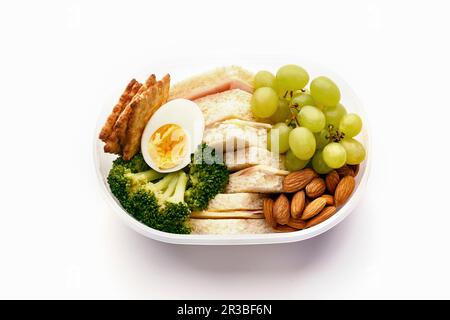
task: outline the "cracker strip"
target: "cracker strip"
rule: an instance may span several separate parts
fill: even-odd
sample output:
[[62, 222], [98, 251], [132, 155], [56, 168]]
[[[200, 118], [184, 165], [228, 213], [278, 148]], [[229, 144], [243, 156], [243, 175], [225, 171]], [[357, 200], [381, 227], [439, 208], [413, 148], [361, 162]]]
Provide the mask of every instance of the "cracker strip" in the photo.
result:
[[108, 117], [99, 135], [99, 138], [106, 143], [114, 128], [114, 125], [120, 115], [127, 105], [132, 99], [142, 85], [134, 79], [132, 79], [127, 86], [119, 99], [119, 100]]
[[128, 123], [126, 129], [125, 139], [123, 144], [121, 143], [123, 150], [123, 157], [126, 161], [130, 159], [139, 151], [141, 142], [141, 137], [146, 125], [150, 118], [159, 107], [167, 101], [169, 95], [170, 77], [168, 74], [154, 85], [150, 87], [131, 102], [127, 108], [130, 107]]

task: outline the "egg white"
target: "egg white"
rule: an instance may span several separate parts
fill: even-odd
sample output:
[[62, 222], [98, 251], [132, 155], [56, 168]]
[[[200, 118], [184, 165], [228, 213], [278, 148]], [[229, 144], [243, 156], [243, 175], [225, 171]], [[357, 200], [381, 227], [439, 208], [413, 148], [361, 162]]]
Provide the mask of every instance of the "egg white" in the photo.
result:
[[[145, 128], [141, 140], [141, 151], [145, 161], [151, 168], [159, 172], [165, 173], [177, 171], [188, 165], [190, 161], [190, 156], [196, 149], [198, 145], [202, 142], [205, 123], [204, 117], [200, 109], [196, 103], [186, 99], [176, 99], [168, 102], [159, 108], [150, 119]], [[169, 169], [161, 169], [154, 163], [148, 151], [148, 143], [150, 138], [155, 131], [165, 124], [175, 124], [179, 126], [185, 131], [189, 148], [179, 165]]]

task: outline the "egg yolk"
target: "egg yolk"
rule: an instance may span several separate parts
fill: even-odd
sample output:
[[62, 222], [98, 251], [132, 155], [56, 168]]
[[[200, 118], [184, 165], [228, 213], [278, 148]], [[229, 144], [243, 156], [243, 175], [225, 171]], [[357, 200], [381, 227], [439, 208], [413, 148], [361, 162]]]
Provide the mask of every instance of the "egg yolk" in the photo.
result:
[[170, 169], [178, 165], [183, 160], [187, 150], [187, 137], [185, 131], [179, 126], [175, 124], [165, 124], [155, 131], [149, 139], [148, 146], [149, 154], [155, 164], [161, 169]]

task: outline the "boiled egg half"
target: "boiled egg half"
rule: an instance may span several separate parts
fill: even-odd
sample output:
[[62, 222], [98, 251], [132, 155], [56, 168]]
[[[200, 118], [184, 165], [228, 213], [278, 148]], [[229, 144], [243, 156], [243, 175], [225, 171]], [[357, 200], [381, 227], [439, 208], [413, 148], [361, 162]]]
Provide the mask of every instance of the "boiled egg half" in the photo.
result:
[[168, 102], [159, 108], [150, 119], [146, 126], [141, 139], [141, 152], [147, 164], [153, 169], [159, 172], [173, 172], [182, 169], [190, 163], [191, 155], [202, 141], [205, 123], [203, 115], [197, 104], [189, 100], [183, 99], [176, 99]]

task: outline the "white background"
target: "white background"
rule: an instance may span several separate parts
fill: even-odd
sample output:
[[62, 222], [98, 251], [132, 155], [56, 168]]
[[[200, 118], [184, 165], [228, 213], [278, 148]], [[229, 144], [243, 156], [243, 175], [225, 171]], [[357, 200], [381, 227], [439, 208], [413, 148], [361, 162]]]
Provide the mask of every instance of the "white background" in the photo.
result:
[[[0, 133], [2, 138], [0, 166], [0, 298], [316, 298], [450, 298], [450, 286], [449, 132], [450, 84], [449, 7], [446, 1], [279, 1], [150, 1], [113, 3], [109, 1], [24, 1], [4, 2], [0, 5]], [[188, 53], [217, 54], [241, 52], [273, 52], [294, 54], [330, 67], [349, 83], [363, 101], [372, 125], [373, 155], [372, 170], [367, 192], [356, 211], [337, 227], [315, 239], [284, 245], [229, 247], [201, 247], [168, 245], [145, 238], [123, 225], [101, 197], [92, 165], [92, 136], [97, 117], [106, 98], [119, 93], [126, 82], [154, 60], [176, 58]]]

